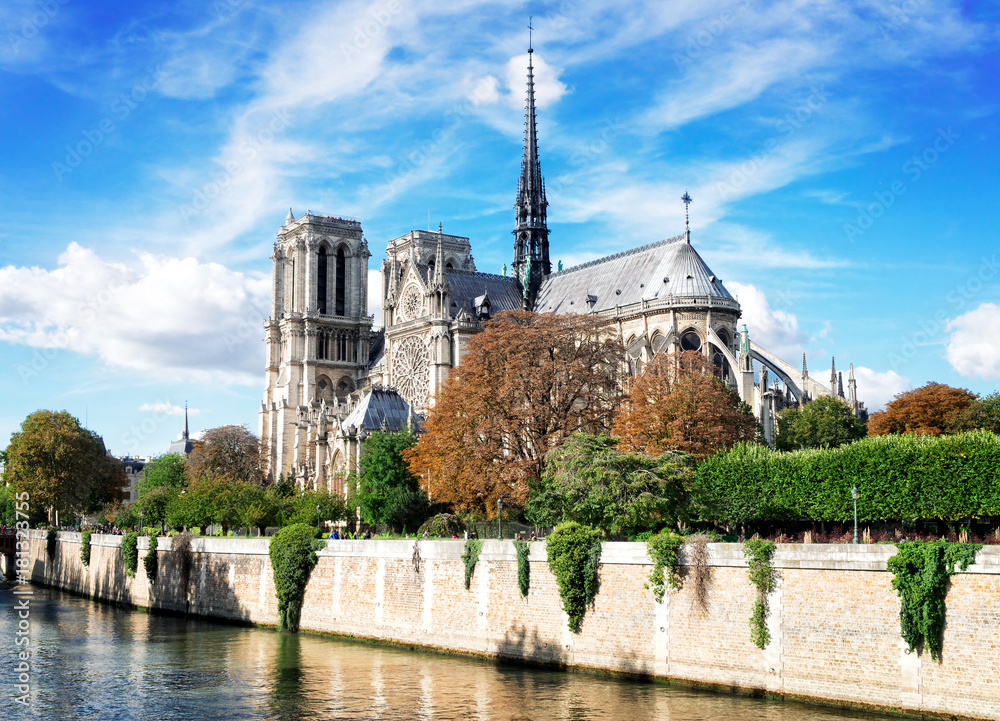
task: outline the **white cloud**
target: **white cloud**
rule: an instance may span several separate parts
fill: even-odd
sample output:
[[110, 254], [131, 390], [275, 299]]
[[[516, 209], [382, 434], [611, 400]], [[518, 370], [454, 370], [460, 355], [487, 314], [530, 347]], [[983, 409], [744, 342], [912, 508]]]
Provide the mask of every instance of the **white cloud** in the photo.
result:
[[738, 297], [743, 313], [741, 321], [746, 324], [752, 340], [792, 364], [797, 365], [796, 359], [800, 358], [806, 341], [805, 335], [799, 327], [798, 320], [794, 313], [772, 307], [763, 291], [753, 285], [736, 282], [725, 283], [731, 294]]
[[949, 321], [945, 330], [951, 333], [946, 345], [945, 356], [947, 360], [956, 371], [964, 377], [977, 377], [986, 380], [994, 380], [1000, 378], [1000, 306], [993, 303], [983, 303], [976, 308]]
[[[552, 108], [567, 91], [566, 86], [558, 78], [559, 70], [550, 65], [540, 56], [538, 52], [534, 52], [532, 60], [534, 79], [536, 106], [547, 108]], [[526, 105], [528, 53], [511, 58], [508, 62], [506, 70], [506, 82], [509, 89], [508, 101], [511, 106], [520, 108]]]
[[155, 379], [249, 385], [260, 382], [263, 359], [262, 322], [270, 308], [270, 280], [261, 274], [243, 274], [214, 263], [202, 263], [192, 258], [174, 258], [142, 253], [135, 267], [105, 262], [91, 250], [72, 243], [59, 258], [55, 270], [8, 266], [0, 269], [0, 340], [40, 348], [59, 349], [97, 357], [109, 368], [129, 370]]
[[202, 412], [198, 409], [175, 405], [166, 400], [166, 402], [144, 403], [137, 408], [141, 412], [148, 412], [173, 417], [184, 416], [186, 411], [190, 416], [198, 415]]
[[869, 411], [883, 410], [886, 404], [898, 394], [912, 389], [912, 384], [909, 379], [901, 376], [894, 371], [878, 372], [866, 367], [859, 366], [854, 369], [857, 382], [858, 399], [864, 403]]

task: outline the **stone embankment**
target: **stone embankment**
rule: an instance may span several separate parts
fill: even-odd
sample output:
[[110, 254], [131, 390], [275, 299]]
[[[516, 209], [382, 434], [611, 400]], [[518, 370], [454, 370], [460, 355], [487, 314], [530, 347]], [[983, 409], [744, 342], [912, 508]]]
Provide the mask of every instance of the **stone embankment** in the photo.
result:
[[[518, 590], [516, 554], [511, 542], [485, 541], [469, 590], [464, 587], [463, 541], [371, 541], [331, 541], [310, 578], [301, 619], [301, 629], [446, 651], [673, 680], [685, 683], [929, 717], [1000, 719], [1000, 547], [985, 547], [967, 572], [953, 575], [948, 593], [942, 663], [908, 651], [900, 636], [899, 601], [885, 567], [894, 545], [780, 545], [772, 560], [780, 578], [769, 600], [770, 643], [762, 651], [752, 644], [748, 622], [755, 592], [749, 584], [740, 544], [710, 544], [705, 602], [699, 602], [691, 572], [679, 591], [669, 591], [660, 605], [645, 586], [652, 565], [642, 543], [604, 543], [599, 591], [577, 635], [568, 630], [555, 579], [547, 567], [544, 542], [531, 545], [529, 593], [524, 599]], [[79, 534], [60, 533], [53, 559], [48, 556], [43, 532], [32, 532], [31, 580], [110, 602], [256, 624], [277, 625], [277, 607], [266, 539], [194, 539], [187, 559], [172, 551], [170, 538], [159, 538], [159, 575], [149, 583], [141, 562], [134, 579], [126, 576], [120, 553], [121, 537], [93, 535], [90, 566], [81, 565]], [[140, 558], [146, 553], [147, 541], [140, 538]]]

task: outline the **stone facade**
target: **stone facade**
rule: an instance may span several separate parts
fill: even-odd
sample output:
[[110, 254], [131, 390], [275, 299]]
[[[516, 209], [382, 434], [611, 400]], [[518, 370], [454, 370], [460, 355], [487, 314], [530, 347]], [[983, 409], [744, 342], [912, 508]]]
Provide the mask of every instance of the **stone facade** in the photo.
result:
[[[644, 585], [652, 568], [643, 543], [604, 543], [599, 592], [577, 635], [568, 631], [555, 580], [546, 563], [544, 542], [531, 545], [531, 586], [527, 599], [519, 595], [515, 552], [510, 542], [485, 541], [470, 590], [464, 590], [463, 541], [338, 541], [322, 551], [306, 591], [301, 626], [307, 630], [476, 655], [659, 678], [738, 691], [932, 717], [1000, 719], [1000, 547], [985, 547], [968, 571], [954, 575], [949, 588], [942, 663], [906, 651], [899, 634], [899, 602], [885, 564], [896, 548], [882, 545], [779, 545], [773, 560], [781, 578], [769, 601], [771, 642], [763, 651], [752, 644], [748, 625], [753, 599], [740, 544], [711, 544], [706, 606], [698, 604], [690, 577], [660, 605]], [[118, 537], [93, 535], [90, 567], [79, 564], [79, 534], [60, 533], [55, 560], [47, 558], [44, 532], [34, 531], [30, 553], [32, 580], [105, 600], [208, 617], [276, 625], [277, 611], [266, 539], [196, 539], [188, 587], [183, 589], [169, 539], [159, 538], [160, 576], [151, 587], [140, 564], [135, 579], [124, 576]], [[413, 561], [414, 543], [420, 551], [419, 571]]]

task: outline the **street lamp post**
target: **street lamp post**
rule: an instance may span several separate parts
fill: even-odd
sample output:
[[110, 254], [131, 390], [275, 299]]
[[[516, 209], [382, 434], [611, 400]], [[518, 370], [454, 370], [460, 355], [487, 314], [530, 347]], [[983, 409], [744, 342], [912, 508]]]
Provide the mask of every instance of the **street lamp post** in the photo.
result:
[[320, 504], [316, 506], [317, 514], [317, 519], [318, 529], [321, 533], [322, 531], [322, 520], [320, 516], [321, 510]]
[[858, 529], [858, 505], [859, 491], [856, 485], [851, 490], [851, 495], [854, 502], [854, 533], [853, 544], [859, 544]]
[[498, 515], [498, 539], [502, 540], [502, 499], [498, 497], [497, 501]]

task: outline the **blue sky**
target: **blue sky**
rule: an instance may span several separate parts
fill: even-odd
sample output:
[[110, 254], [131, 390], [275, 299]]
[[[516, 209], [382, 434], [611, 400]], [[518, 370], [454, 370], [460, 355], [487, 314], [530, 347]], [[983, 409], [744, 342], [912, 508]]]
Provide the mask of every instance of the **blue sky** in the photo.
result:
[[[160, 454], [181, 429], [184, 400], [192, 406], [192, 430], [243, 422], [255, 431], [263, 383], [262, 322], [269, 308], [271, 246], [289, 208], [361, 218], [377, 269], [389, 239], [429, 225], [471, 237], [478, 268], [496, 273], [511, 257], [512, 208], [521, 152], [528, 15], [533, 15], [542, 168], [549, 188], [552, 257], [570, 265], [682, 232], [684, 188], [690, 188], [693, 242], [742, 305], [752, 337], [795, 363], [807, 352], [813, 376], [827, 379], [831, 356], [857, 367], [860, 397], [876, 409], [896, 393], [934, 380], [986, 393], [1000, 387], [1000, 271], [996, 225], [1000, 168], [997, 5], [985, 2], [640, 2], [569, 0], [554, 3], [406, 1], [350, 2], [123, 2], [7, 0], [0, 9], [0, 376], [2, 441], [38, 408], [66, 409], [100, 433], [115, 454]], [[378, 284], [373, 282], [370, 312], [378, 313]]]

